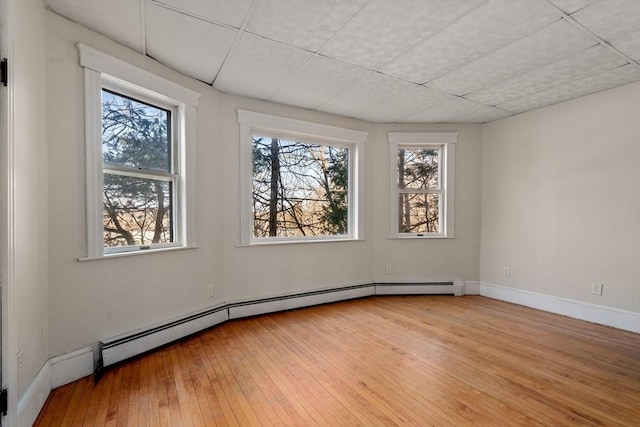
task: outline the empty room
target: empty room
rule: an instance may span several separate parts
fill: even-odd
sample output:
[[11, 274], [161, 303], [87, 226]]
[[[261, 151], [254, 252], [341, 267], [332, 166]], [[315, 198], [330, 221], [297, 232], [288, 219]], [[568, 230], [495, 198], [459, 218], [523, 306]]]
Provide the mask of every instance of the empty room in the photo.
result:
[[640, 425], [640, 1], [623, 0], [0, 0], [0, 152], [1, 420], [3, 426], [109, 426], [320, 425], [507, 426]]

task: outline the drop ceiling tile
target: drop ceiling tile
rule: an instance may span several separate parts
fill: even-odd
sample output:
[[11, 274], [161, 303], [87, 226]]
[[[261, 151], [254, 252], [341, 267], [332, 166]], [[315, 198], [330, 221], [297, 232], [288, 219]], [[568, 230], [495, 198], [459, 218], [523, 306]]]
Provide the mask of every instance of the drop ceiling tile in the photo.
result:
[[636, 61], [640, 61], [640, 27], [626, 34], [611, 41], [611, 45], [624, 54], [630, 58]]
[[428, 82], [511, 43], [559, 19], [560, 15], [542, 2], [529, 0], [513, 1], [504, 1], [492, 0], [483, 4], [433, 36], [406, 51], [381, 69], [382, 72], [407, 80], [420, 83]]
[[358, 118], [373, 122], [394, 122], [407, 117], [437, 106], [442, 105], [457, 99], [455, 96], [422, 86], [410, 85], [405, 90], [383, 103], [376, 104], [356, 117]]
[[313, 54], [291, 47], [244, 33], [240, 40], [229, 56], [213, 86], [222, 91], [258, 99], [266, 99], [273, 95], [294, 73], [300, 69], [312, 58]]
[[331, 98], [337, 96], [361, 80], [366, 78], [372, 71], [320, 56], [316, 56], [278, 90], [276, 94], [268, 99], [272, 101], [307, 108], [314, 108], [324, 103]]
[[554, 86], [583, 78], [591, 74], [597, 74], [623, 65], [627, 62], [622, 58], [603, 46], [598, 45], [591, 48], [575, 53], [560, 60], [535, 69], [470, 93], [464, 97], [486, 104], [493, 105], [503, 104], [510, 100], [547, 89]]
[[162, 4], [180, 10], [187, 14], [213, 22], [219, 23], [231, 26], [236, 28], [240, 28], [251, 7], [253, 0], [235, 0], [231, 1], [227, 0], [151, 0], [158, 4]]
[[355, 117], [374, 106], [389, 102], [397, 98], [400, 98], [416, 86], [412, 84], [378, 73], [372, 73], [365, 78], [359, 81], [348, 90], [337, 96], [331, 99], [317, 108], [318, 110], [351, 117]]
[[366, 0], [321, 0], [302, 2], [298, 0], [260, 0], [244, 30], [306, 50], [316, 52], [328, 41], [366, 4]]
[[237, 31], [182, 14], [150, 3], [146, 9], [147, 51], [148, 55], [178, 71], [210, 84], [215, 77], [237, 35]]
[[413, 123], [482, 123], [506, 117], [512, 115], [512, 112], [479, 103], [461, 98], [456, 98], [449, 102], [402, 119], [400, 122]]
[[592, 75], [563, 84], [520, 98], [515, 99], [497, 106], [500, 108], [516, 112], [522, 112], [569, 100], [582, 96], [619, 86], [640, 80], [640, 70], [636, 65], [628, 64], [621, 67]]
[[50, 9], [84, 26], [108, 37], [115, 41], [131, 48], [139, 52], [143, 51], [140, 4], [139, 0], [114, 0], [107, 2], [100, 0], [47, 0], [46, 2]]
[[568, 14], [571, 14], [587, 6], [596, 0], [549, 0], [554, 4]]
[[572, 53], [594, 46], [596, 42], [574, 26], [564, 20], [560, 20], [495, 52], [483, 57], [444, 76], [429, 83], [428, 86], [439, 90], [458, 95], [464, 95], [474, 90], [535, 68]]
[[623, 36], [640, 28], [640, 1], [636, 0], [617, 0], [613, 1], [598, 1], [571, 15], [572, 18], [603, 39], [608, 42]]
[[439, 1], [431, 0], [404, 0], [400, 2], [384, 0], [372, 0], [363, 9], [341, 32], [322, 49], [322, 54], [372, 69], [377, 69], [399, 53], [416, 43], [420, 40], [437, 32], [450, 22], [479, 4], [478, 0]]

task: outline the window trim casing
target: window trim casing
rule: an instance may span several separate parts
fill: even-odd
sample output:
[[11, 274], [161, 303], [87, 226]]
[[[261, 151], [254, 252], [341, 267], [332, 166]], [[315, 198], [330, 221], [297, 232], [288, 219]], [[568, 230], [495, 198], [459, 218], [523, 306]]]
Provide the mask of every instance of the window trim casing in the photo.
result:
[[[454, 238], [454, 186], [455, 164], [455, 147], [458, 140], [458, 132], [388, 132], [390, 176], [390, 206], [389, 239], [403, 239], [412, 238], [423, 239]], [[398, 167], [397, 163], [398, 149], [402, 147], [413, 148], [428, 147], [431, 146], [442, 147], [442, 161], [444, 168], [439, 168], [442, 196], [441, 204], [442, 214], [440, 219], [443, 230], [439, 233], [400, 233], [398, 229], [398, 200], [399, 194], [398, 187]]]
[[[364, 240], [364, 161], [367, 132], [321, 124], [238, 109], [238, 122], [240, 126], [240, 246], [253, 246], [277, 244]], [[288, 237], [279, 238], [275, 237], [255, 239], [252, 234], [252, 183], [253, 177], [252, 134], [266, 132], [266, 136], [300, 138], [307, 142], [346, 147], [350, 149], [350, 183], [348, 192], [349, 204], [349, 234], [332, 236]]]
[[[80, 260], [101, 259], [116, 255], [120, 256], [145, 253], [151, 253], [173, 249], [196, 247], [195, 194], [195, 162], [196, 110], [200, 94], [119, 59], [80, 43], [76, 43], [79, 54], [79, 64], [84, 70], [85, 157], [86, 192], [86, 230], [87, 240], [86, 257]], [[160, 244], [148, 249], [144, 246], [135, 246], [138, 249], [105, 251], [103, 235], [103, 166], [101, 137], [102, 125], [102, 113], [101, 92], [103, 87], [121, 92], [128, 96], [136, 96], [172, 107], [175, 113], [173, 134], [177, 140], [173, 142], [175, 149], [173, 153], [174, 168], [179, 172], [175, 198], [174, 215], [176, 239], [172, 244]]]

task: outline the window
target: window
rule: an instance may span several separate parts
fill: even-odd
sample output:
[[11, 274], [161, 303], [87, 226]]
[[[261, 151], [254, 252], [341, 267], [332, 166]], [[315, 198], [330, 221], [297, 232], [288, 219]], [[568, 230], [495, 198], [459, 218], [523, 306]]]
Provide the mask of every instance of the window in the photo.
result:
[[85, 69], [85, 109], [87, 200], [87, 259], [117, 254], [128, 254], [194, 246], [195, 241], [193, 164], [193, 146], [195, 127], [195, 110], [199, 94], [79, 43], [80, 63]]
[[359, 180], [366, 133], [362, 132], [244, 111], [237, 111], [241, 130], [241, 244], [248, 244], [337, 240], [353, 240], [362, 238]]
[[436, 238], [453, 237], [453, 183], [454, 145], [457, 141], [457, 133], [407, 133], [389, 132], [391, 180], [391, 237], [438, 237]]

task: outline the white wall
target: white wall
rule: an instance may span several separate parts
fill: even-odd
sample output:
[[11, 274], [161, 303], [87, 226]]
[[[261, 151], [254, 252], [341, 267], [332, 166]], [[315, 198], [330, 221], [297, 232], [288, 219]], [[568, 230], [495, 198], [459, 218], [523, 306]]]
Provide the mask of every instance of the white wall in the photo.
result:
[[[231, 301], [371, 282], [375, 280], [415, 280], [424, 281], [448, 279], [478, 280], [479, 208], [479, 177], [480, 125], [406, 126], [373, 125], [359, 121], [220, 93], [208, 86], [178, 74], [157, 63], [50, 12], [46, 12], [49, 149], [49, 205], [50, 357], [66, 353], [107, 338], [193, 312], [224, 301]], [[83, 80], [74, 44], [79, 41], [188, 87], [202, 92], [197, 119], [197, 208], [199, 249], [112, 259], [78, 262], [86, 254], [84, 180]], [[366, 146], [365, 241], [249, 247], [239, 247], [239, 129], [236, 112], [238, 108], [371, 132]], [[457, 192], [456, 239], [432, 241], [387, 241], [389, 192], [387, 131], [445, 130], [461, 132], [457, 156], [461, 166], [455, 171], [461, 190]], [[377, 264], [390, 262], [398, 267], [392, 276], [380, 277]], [[214, 285], [215, 298], [206, 298], [206, 285]]]
[[[478, 214], [480, 203], [480, 182], [481, 124], [432, 124], [410, 125], [385, 124], [373, 126], [371, 134], [372, 143], [369, 151], [373, 158], [367, 182], [368, 190], [372, 200], [370, 211], [370, 220], [375, 249], [375, 254], [372, 266], [374, 281], [381, 283], [411, 281], [423, 281], [428, 282], [458, 280], [477, 281], [479, 276], [478, 254], [480, 241], [480, 219]], [[387, 140], [387, 133], [396, 131], [435, 132], [459, 132], [458, 141], [455, 145], [454, 204], [454, 239], [389, 239], [390, 222], [389, 147]], [[386, 264], [391, 265], [391, 274], [386, 273]]]
[[[47, 11], [47, 67], [49, 99], [48, 108], [49, 182], [50, 202], [48, 208], [50, 239], [49, 251], [50, 309], [50, 356], [60, 355], [110, 337], [187, 314], [221, 302], [223, 297], [222, 276], [222, 182], [223, 174], [220, 141], [217, 137], [220, 96], [208, 86], [172, 71], [154, 61]], [[198, 249], [80, 262], [78, 258], [86, 256], [83, 85], [83, 72], [78, 63], [78, 53], [74, 45], [81, 42], [202, 93], [197, 114], [197, 205]], [[207, 298], [208, 284], [214, 284], [214, 298]]]
[[[224, 95], [220, 120], [220, 144], [226, 148], [223, 153], [224, 163], [224, 272], [225, 298], [229, 301], [255, 298], [316, 289], [373, 282], [370, 267], [373, 251], [372, 240], [307, 244], [303, 243], [252, 247], [237, 247], [240, 242], [239, 201], [239, 129], [236, 110], [241, 109], [364, 131], [369, 131], [370, 124], [358, 121], [229, 95]], [[369, 203], [365, 199], [365, 211], [369, 211]], [[372, 142], [367, 142], [365, 152]], [[368, 153], [365, 161], [369, 160]]]
[[[482, 164], [482, 236], [480, 256], [480, 281], [640, 313], [640, 82], [621, 87], [483, 125]], [[598, 297], [591, 294], [592, 282], [604, 282], [604, 294]], [[510, 266], [511, 277], [503, 277], [503, 266]]]
[[48, 230], [47, 217], [48, 201], [47, 178], [47, 91], [46, 68], [46, 37], [44, 21], [44, 10], [39, 0], [21, 0], [15, 2], [14, 85], [14, 123], [15, 235], [15, 249], [16, 329], [18, 350], [23, 350], [23, 366], [18, 372], [18, 397], [23, 394], [47, 359], [48, 355], [48, 345], [42, 331], [47, 326], [49, 309], [48, 302]]

